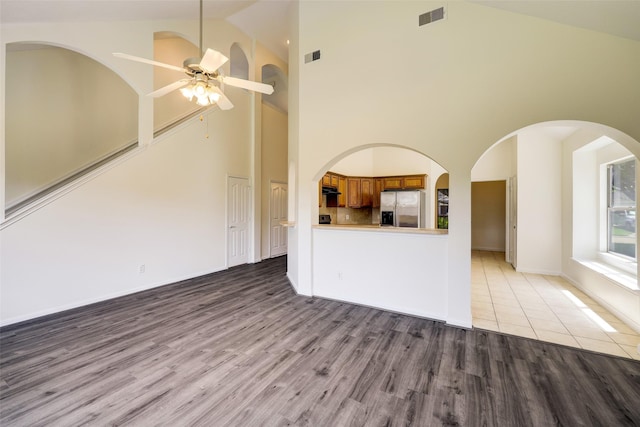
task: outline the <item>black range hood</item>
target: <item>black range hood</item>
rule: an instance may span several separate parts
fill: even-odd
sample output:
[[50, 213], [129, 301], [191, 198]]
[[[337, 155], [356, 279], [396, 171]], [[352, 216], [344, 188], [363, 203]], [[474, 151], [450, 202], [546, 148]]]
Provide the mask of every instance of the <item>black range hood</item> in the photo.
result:
[[339, 192], [336, 187], [324, 186], [322, 188], [322, 194], [325, 195], [338, 195], [343, 194]]

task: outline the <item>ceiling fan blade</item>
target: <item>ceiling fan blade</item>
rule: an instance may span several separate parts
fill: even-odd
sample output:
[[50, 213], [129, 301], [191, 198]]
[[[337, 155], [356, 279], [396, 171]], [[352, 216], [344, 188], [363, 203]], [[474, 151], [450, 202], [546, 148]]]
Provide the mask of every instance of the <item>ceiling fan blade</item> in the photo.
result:
[[220, 89], [216, 87], [212, 87], [212, 90], [216, 92], [220, 97], [217, 102], [216, 102], [220, 109], [223, 110], [228, 110], [233, 108], [234, 106], [231, 102], [224, 94]]
[[125, 59], [135, 61], [152, 65], [166, 68], [171, 69], [177, 71], [185, 72], [184, 68], [151, 60], [123, 53], [113, 53], [114, 56]]
[[223, 77], [223, 82], [228, 85], [242, 88], [258, 92], [269, 95], [273, 93], [274, 89], [271, 85], [252, 81], [231, 77], [227, 77]]
[[207, 49], [199, 65], [202, 70], [209, 73], [212, 73], [219, 69], [220, 67], [228, 61], [228, 58], [219, 52], [212, 49]]
[[157, 90], [146, 95], [152, 97], [160, 97], [165, 95], [169, 93], [186, 85], [189, 81], [188, 79], [184, 79], [172, 83]]

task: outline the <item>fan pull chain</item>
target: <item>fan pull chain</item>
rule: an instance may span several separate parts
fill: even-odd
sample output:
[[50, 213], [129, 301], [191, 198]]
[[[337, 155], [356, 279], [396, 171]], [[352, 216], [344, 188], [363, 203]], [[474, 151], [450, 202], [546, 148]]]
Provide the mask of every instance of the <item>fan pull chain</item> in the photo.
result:
[[[205, 135], [205, 139], [208, 139], [209, 137], [209, 115], [206, 116], [206, 120], [205, 127], [206, 125]], [[199, 118], [200, 122], [204, 122], [205, 118], [205, 116], [201, 114]]]

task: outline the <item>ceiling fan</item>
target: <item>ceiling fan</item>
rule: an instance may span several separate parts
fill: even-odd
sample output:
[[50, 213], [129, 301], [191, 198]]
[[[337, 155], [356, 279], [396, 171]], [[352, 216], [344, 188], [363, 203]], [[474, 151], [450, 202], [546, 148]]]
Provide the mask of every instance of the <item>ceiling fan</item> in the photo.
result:
[[172, 83], [146, 95], [156, 97], [160, 97], [180, 88], [182, 94], [191, 101], [195, 98], [197, 103], [202, 106], [217, 104], [223, 111], [233, 108], [231, 101], [226, 97], [221, 89], [221, 85], [226, 85], [238, 87], [265, 94], [272, 94], [274, 90], [271, 85], [233, 77], [224, 76], [219, 70], [229, 59], [221, 53], [212, 49], [207, 49], [203, 56], [202, 43], [203, 0], [200, 0], [199, 29], [199, 49], [202, 58], [198, 63], [198, 58], [187, 58], [181, 67], [122, 53], [112, 53], [117, 57], [144, 63], [186, 73], [187, 77]]

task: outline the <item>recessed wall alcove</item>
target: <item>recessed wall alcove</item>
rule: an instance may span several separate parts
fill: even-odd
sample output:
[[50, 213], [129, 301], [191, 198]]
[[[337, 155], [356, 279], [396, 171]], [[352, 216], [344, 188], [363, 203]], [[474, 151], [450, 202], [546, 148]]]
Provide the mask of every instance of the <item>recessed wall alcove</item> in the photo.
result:
[[49, 193], [124, 151], [137, 145], [138, 121], [138, 97], [135, 91], [116, 73], [96, 60], [70, 48], [44, 43], [18, 43], [7, 43], [6, 59], [5, 130], [5, 207], [9, 214]]

